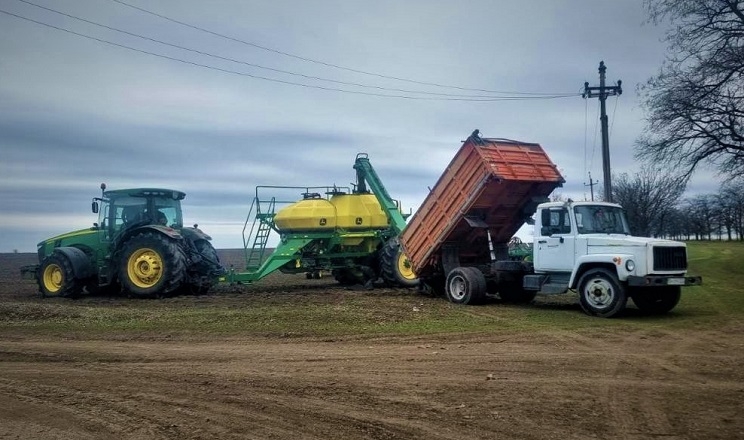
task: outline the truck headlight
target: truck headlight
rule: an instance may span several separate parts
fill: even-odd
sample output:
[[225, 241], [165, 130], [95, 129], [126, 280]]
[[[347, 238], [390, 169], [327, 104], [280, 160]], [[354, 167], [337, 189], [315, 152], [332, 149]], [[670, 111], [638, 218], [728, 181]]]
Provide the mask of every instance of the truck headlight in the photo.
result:
[[632, 272], [635, 268], [635, 263], [633, 260], [629, 259], [626, 262], [625, 266], [627, 270], [627, 271]]

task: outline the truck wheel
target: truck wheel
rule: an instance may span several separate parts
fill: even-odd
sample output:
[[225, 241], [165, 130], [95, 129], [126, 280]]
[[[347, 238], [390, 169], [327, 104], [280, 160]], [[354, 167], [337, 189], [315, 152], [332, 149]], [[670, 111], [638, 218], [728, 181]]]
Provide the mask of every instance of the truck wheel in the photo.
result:
[[519, 283], [515, 282], [513, 283], [509, 283], [499, 288], [498, 293], [500, 298], [505, 302], [516, 304], [528, 304], [534, 300], [537, 294], [537, 291], [524, 290]]
[[125, 290], [136, 296], [145, 297], [158, 297], [178, 289], [183, 283], [185, 276], [185, 255], [178, 243], [156, 232], [145, 232], [135, 236], [125, 243], [122, 250], [119, 271], [119, 278]]
[[77, 295], [82, 291], [83, 285], [81, 281], [75, 278], [72, 264], [65, 255], [58, 253], [54, 253], [44, 259], [39, 269], [38, 283], [42, 297], [73, 297]]
[[504, 302], [516, 304], [527, 304], [533, 301], [537, 295], [537, 291], [525, 290], [523, 287], [523, 275], [507, 274], [502, 274], [501, 281], [497, 287], [498, 295]]
[[579, 282], [579, 294], [580, 304], [582, 308], [587, 314], [607, 318], [613, 317], [625, 308], [627, 301], [627, 295], [624, 288], [618, 280], [615, 274], [606, 269], [600, 268], [588, 270], [582, 277]]
[[382, 250], [380, 260], [381, 274], [386, 283], [393, 285], [397, 285], [403, 287], [415, 287], [419, 285], [419, 280], [413, 270], [410, 262], [407, 256], [402, 252], [398, 237], [393, 237], [386, 242]]
[[448, 274], [446, 282], [446, 295], [449, 301], [458, 304], [467, 304], [472, 305], [481, 303], [485, 300], [486, 288], [486, 281], [484, 276], [480, 270], [472, 267], [459, 267], [454, 269]]
[[650, 314], [663, 314], [672, 310], [679, 302], [681, 295], [681, 288], [678, 286], [664, 286], [666, 287], [650, 288], [646, 289], [642, 288], [636, 289], [632, 292], [631, 297], [635, 305], [643, 312]]

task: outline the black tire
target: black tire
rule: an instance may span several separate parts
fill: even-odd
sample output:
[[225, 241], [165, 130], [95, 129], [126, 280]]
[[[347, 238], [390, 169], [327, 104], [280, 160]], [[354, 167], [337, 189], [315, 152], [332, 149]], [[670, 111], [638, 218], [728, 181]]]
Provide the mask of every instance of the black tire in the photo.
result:
[[459, 267], [452, 270], [447, 276], [445, 293], [449, 301], [458, 304], [474, 305], [483, 303], [486, 296], [486, 281], [482, 272], [476, 268], [470, 267]]
[[124, 290], [135, 296], [142, 297], [159, 297], [176, 290], [183, 284], [186, 275], [185, 264], [185, 254], [179, 243], [159, 233], [147, 231], [136, 235], [130, 239], [123, 245], [119, 265], [119, 278]]
[[418, 287], [418, 290], [420, 294], [432, 297], [440, 297], [445, 295], [446, 286], [446, 280], [442, 275], [437, 275], [432, 277], [421, 280]]
[[201, 239], [203, 240], [197, 240], [194, 244], [197, 250], [203, 259], [207, 261], [208, 263], [217, 267], [221, 267], [220, 260], [216, 250], [208, 240]]
[[380, 259], [380, 270], [383, 280], [388, 284], [393, 286], [410, 287], [415, 287], [419, 285], [419, 280], [413, 270], [407, 256], [402, 251], [398, 237], [393, 237], [386, 242], [381, 250]]
[[80, 294], [84, 286], [82, 281], [75, 278], [72, 264], [68, 258], [63, 254], [59, 253], [55, 253], [45, 258], [39, 268], [37, 280], [42, 297], [74, 297]]
[[537, 291], [526, 290], [521, 286], [519, 282], [509, 282], [499, 287], [498, 293], [500, 298], [505, 302], [516, 304], [529, 304], [534, 300], [537, 294]]
[[681, 290], [680, 286], [665, 286], [654, 288], [637, 288], [632, 291], [631, 297], [635, 305], [643, 312], [649, 314], [663, 314], [667, 313], [676, 307], [681, 297]]
[[340, 284], [344, 286], [350, 286], [358, 283], [356, 278], [350, 270], [344, 269], [336, 269], [332, 271], [332, 276], [333, 274], [335, 280]]
[[624, 287], [618, 280], [614, 273], [606, 269], [600, 268], [591, 269], [584, 274], [579, 281], [579, 297], [581, 307], [587, 314], [600, 317], [609, 318], [613, 317], [624, 310], [628, 298]]
[[205, 239], [194, 241], [194, 245], [202, 260], [200, 263], [188, 268], [191, 272], [190, 283], [188, 287], [188, 291], [193, 294], [203, 295], [208, 293], [218, 282], [218, 277], [224, 273], [224, 269], [221, 264], [217, 252], [211, 243]]

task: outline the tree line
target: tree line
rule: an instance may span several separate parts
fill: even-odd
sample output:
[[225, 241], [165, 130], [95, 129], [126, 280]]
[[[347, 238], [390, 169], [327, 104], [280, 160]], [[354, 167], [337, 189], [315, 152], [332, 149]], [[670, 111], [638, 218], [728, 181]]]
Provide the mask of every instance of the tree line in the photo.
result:
[[704, 240], [723, 239], [744, 241], [744, 178], [730, 180], [722, 184], [716, 193], [700, 194], [690, 197], [684, 197], [685, 179], [673, 173], [665, 173], [660, 170], [643, 167], [640, 172], [634, 175], [622, 174], [613, 179], [613, 201], [625, 207], [631, 233], [638, 236], [659, 237], [681, 240]]

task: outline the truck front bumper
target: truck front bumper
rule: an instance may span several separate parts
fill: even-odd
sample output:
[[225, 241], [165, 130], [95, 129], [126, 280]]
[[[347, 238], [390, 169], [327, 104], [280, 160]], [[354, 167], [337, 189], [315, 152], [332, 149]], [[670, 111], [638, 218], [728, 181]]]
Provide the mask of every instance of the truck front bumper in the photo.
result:
[[629, 276], [627, 280], [629, 286], [640, 287], [671, 286], [685, 286], [702, 285], [702, 277], [698, 276], [659, 276], [649, 275], [647, 276]]

